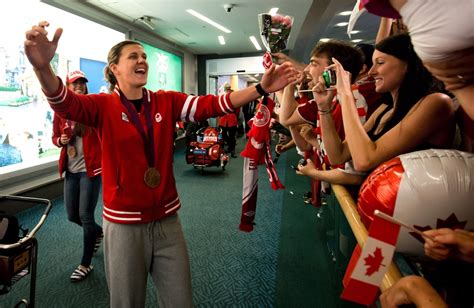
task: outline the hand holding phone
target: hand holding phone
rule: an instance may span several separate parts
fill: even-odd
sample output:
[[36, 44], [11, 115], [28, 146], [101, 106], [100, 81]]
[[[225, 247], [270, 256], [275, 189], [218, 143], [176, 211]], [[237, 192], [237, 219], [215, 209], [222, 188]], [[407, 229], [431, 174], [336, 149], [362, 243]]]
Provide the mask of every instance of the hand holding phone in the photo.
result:
[[333, 70], [324, 70], [322, 75], [325, 83], [325, 87], [328, 88], [334, 88], [336, 85], [337, 81], [336, 76], [336, 72]]
[[307, 162], [306, 163], [306, 159], [302, 158], [297, 162], [299, 163], [295, 166], [296, 165], [291, 165], [291, 169], [292, 168], [297, 171], [299, 171], [299, 167], [298, 166], [300, 165], [305, 166]]

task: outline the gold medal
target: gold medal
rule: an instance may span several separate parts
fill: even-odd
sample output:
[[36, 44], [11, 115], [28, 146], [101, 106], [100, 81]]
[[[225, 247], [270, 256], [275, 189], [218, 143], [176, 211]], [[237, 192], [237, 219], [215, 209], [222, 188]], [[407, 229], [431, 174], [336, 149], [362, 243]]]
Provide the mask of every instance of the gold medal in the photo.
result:
[[69, 157], [73, 158], [77, 156], [77, 151], [75, 147], [76, 146], [68, 146], [67, 153]]
[[158, 187], [161, 181], [161, 176], [157, 169], [154, 168], [154, 167], [150, 167], [145, 171], [144, 176], [144, 181], [147, 186], [151, 188], [155, 188]]

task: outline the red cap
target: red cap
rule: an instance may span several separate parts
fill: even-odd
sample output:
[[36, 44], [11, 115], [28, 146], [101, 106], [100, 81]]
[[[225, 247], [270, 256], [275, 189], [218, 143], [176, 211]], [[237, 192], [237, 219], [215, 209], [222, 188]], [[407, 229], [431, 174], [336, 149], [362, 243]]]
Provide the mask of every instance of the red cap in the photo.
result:
[[88, 80], [85, 75], [82, 71], [77, 70], [75, 71], [69, 72], [66, 77], [66, 82], [68, 83], [72, 83], [79, 79], [84, 79], [87, 83], [88, 81]]

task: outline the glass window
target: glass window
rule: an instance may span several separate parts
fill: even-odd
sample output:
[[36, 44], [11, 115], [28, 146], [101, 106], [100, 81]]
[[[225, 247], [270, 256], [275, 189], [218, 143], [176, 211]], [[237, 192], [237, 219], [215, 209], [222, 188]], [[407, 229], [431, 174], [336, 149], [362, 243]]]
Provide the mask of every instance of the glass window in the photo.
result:
[[182, 58], [174, 54], [165, 51], [140, 41], [144, 48], [149, 66], [147, 89], [154, 91], [161, 90], [172, 90], [180, 92], [182, 91]]
[[5, 25], [2, 29], [0, 44], [0, 181], [8, 173], [44, 164], [57, 160], [59, 151], [51, 142], [53, 113], [46, 101], [32, 69], [25, 55], [23, 45], [25, 39], [24, 35], [25, 31], [42, 19], [49, 21], [51, 26], [47, 28], [51, 39], [57, 27], [63, 27], [64, 31], [59, 43], [57, 52], [51, 64], [55, 72], [64, 80], [68, 71], [79, 69], [85, 71], [90, 81], [89, 93], [97, 93], [106, 90], [106, 84], [103, 77], [103, 69], [109, 49], [115, 44], [125, 39], [124, 33], [119, 32], [53, 7], [35, 0], [17, 0], [9, 3], [8, 8], [0, 9], [0, 19]]

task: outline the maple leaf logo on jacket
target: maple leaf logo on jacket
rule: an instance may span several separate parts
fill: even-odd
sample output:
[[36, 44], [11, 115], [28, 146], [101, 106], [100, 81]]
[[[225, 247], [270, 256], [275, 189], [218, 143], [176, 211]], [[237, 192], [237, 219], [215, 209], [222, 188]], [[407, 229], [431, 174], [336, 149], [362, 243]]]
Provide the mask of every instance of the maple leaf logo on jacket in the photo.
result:
[[374, 252], [373, 254], [370, 254], [365, 258], [364, 259], [366, 267], [367, 265], [365, 275], [370, 276], [374, 273], [379, 271], [380, 267], [385, 265], [381, 264], [384, 259], [384, 258], [382, 254], [382, 250], [378, 247], [377, 247]]
[[271, 117], [271, 113], [268, 107], [264, 105], [261, 105], [258, 111], [255, 115], [253, 119], [253, 125], [257, 126], [258, 127], [262, 127], [266, 125], [270, 122]]

